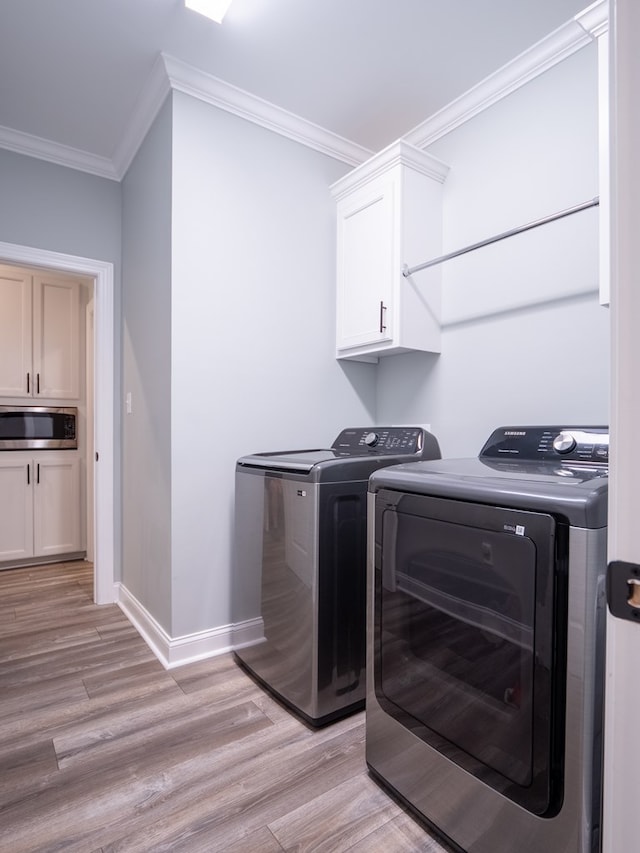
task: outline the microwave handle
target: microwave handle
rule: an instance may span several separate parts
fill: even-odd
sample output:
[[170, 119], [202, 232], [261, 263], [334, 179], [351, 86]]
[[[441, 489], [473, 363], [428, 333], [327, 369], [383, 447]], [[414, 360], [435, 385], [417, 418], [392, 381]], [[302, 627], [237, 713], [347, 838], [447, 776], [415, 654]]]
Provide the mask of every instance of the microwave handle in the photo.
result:
[[31, 373], [27, 372], [27, 386], [26, 390], [28, 395], [30, 392], [30, 374]]
[[27, 485], [30, 485], [30, 463], [28, 463], [27, 466]]

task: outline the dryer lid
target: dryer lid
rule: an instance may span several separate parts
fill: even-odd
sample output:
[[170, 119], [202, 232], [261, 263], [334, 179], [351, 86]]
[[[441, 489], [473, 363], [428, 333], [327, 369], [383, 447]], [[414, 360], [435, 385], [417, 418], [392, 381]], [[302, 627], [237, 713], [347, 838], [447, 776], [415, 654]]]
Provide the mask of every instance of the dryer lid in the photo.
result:
[[590, 528], [604, 527], [607, 523], [607, 501], [608, 479], [606, 466], [569, 466], [551, 462], [493, 462], [489, 459], [463, 458], [415, 462], [395, 465], [374, 473], [369, 480], [369, 491], [374, 493], [383, 488], [404, 492], [475, 502], [484, 504], [564, 515], [572, 525]]

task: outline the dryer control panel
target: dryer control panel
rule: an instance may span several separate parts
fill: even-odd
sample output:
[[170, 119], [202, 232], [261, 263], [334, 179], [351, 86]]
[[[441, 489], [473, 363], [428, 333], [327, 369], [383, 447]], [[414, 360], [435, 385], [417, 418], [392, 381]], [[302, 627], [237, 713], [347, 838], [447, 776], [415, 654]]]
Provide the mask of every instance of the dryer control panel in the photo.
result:
[[424, 448], [426, 431], [418, 427], [377, 427], [349, 428], [342, 430], [331, 447], [339, 454], [347, 456], [354, 455], [360, 456], [372, 452], [383, 454], [419, 454]]
[[608, 465], [609, 449], [609, 431], [607, 426], [561, 426], [517, 426], [501, 427], [495, 430], [487, 441], [479, 454], [480, 458], [490, 459], [540, 461], [565, 461], [573, 464], [582, 463]]

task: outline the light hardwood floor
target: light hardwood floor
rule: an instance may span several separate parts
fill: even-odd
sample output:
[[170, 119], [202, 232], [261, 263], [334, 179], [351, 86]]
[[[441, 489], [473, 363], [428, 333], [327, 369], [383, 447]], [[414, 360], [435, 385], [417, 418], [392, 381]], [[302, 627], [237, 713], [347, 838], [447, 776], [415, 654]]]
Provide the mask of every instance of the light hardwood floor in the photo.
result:
[[0, 849], [1, 853], [177, 851], [212, 853], [281, 853], [285, 851], [351, 851], [355, 853], [447, 852], [369, 777], [365, 764], [363, 712], [319, 730], [309, 729], [250, 680], [228, 654], [166, 672], [116, 605], [97, 606], [92, 603], [92, 567], [81, 562], [0, 571]]

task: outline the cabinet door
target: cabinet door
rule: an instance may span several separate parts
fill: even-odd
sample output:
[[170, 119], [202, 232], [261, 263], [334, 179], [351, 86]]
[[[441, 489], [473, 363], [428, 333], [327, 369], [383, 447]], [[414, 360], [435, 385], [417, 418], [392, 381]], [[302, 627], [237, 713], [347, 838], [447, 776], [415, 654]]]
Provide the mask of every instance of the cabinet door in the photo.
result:
[[80, 490], [79, 461], [77, 455], [61, 453], [42, 453], [34, 457], [34, 552], [35, 556], [45, 556], [75, 552], [80, 550]]
[[337, 350], [391, 340], [392, 325], [394, 269], [394, 184], [389, 180], [376, 182], [374, 186], [368, 186], [338, 204], [338, 220], [337, 251], [338, 260], [337, 279]]
[[33, 555], [33, 469], [30, 458], [26, 458], [19, 454], [6, 454], [2, 456], [10, 456], [9, 461], [0, 460], [0, 561], [19, 560]]
[[31, 276], [16, 268], [0, 265], [0, 396], [27, 397], [31, 395], [32, 383], [31, 373], [32, 369], [32, 301]]
[[39, 276], [34, 276], [33, 347], [33, 366], [35, 377], [35, 396], [63, 399], [77, 399], [79, 395], [79, 343], [79, 282], [55, 276]]

